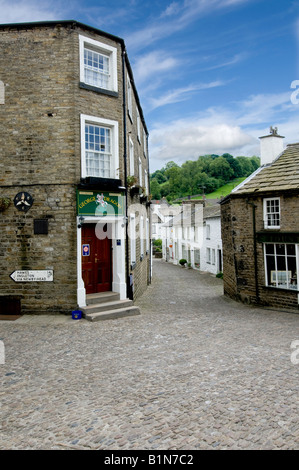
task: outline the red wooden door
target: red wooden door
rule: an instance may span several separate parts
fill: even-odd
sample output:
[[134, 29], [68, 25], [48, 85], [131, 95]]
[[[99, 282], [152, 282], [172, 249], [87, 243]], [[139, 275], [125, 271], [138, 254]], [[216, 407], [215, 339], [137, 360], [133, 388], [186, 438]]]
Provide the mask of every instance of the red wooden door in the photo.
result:
[[82, 275], [85, 286], [86, 294], [110, 291], [112, 290], [112, 242], [110, 238], [98, 239], [96, 236], [95, 230], [96, 224], [86, 224], [82, 226]]

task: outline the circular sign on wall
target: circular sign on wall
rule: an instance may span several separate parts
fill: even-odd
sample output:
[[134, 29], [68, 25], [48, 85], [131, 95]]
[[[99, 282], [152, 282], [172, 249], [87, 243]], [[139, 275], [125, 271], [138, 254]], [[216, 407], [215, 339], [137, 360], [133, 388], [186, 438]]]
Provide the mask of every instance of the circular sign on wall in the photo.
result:
[[21, 192], [17, 194], [14, 199], [14, 204], [16, 208], [20, 211], [26, 212], [31, 208], [33, 203], [33, 199], [31, 195], [29, 193], [25, 192]]

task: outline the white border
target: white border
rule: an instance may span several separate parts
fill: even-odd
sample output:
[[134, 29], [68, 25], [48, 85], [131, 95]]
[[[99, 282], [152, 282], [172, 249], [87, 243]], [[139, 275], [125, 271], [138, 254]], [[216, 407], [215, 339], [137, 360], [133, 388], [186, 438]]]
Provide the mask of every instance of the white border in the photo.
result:
[[[90, 217], [85, 216], [84, 219], [84, 224], [93, 223], [104, 222], [112, 225], [112, 260], [113, 268], [112, 291], [120, 294], [120, 300], [123, 300], [127, 298], [126, 280], [125, 249], [125, 224], [124, 217]], [[77, 302], [79, 307], [86, 307], [86, 292], [82, 276], [82, 230], [80, 227], [79, 215], [77, 218]], [[116, 242], [120, 239], [120, 245]]]
[[86, 172], [85, 144], [85, 124], [88, 123], [100, 125], [111, 128], [111, 134], [112, 155], [111, 168], [111, 179], [119, 179], [119, 126], [117, 121], [110, 120], [102, 118], [89, 115], [82, 114], [80, 115], [81, 125], [81, 177], [84, 178], [88, 176]]
[[84, 83], [89, 84], [85, 82], [84, 65], [84, 48], [89, 45], [98, 50], [99, 53], [103, 53], [109, 56], [110, 60], [109, 59], [110, 85], [109, 90], [114, 92], [118, 92], [117, 69], [117, 48], [108, 45], [103, 43], [81, 35], [79, 35], [79, 46], [80, 68], [80, 82]]

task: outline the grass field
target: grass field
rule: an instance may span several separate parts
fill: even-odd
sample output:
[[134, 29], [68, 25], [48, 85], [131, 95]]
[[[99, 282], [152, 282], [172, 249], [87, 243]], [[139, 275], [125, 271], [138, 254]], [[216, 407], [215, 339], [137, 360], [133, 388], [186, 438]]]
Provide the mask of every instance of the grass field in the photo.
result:
[[[208, 199], [221, 199], [219, 198], [224, 197], [227, 195], [238, 185], [247, 178], [244, 177], [243, 178], [239, 178], [235, 179], [223, 186], [219, 188], [215, 191], [206, 195], [207, 200]], [[202, 199], [201, 197], [197, 197], [195, 198], [191, 198], [194, 199]]]

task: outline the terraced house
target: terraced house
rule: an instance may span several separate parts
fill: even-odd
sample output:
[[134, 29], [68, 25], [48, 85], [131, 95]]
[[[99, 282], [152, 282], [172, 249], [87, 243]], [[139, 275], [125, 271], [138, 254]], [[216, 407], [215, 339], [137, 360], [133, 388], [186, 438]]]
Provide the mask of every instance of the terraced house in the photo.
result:
[[148, 133], [124, 41], [120, 38], [75, 21], [0, 25], [1, 58], [0, 79], [1, 158], [0, 165], [0, 312], [42, 313], [46, 312], [67, 313], [79, 307], [88, 311], [89, 301], [97, 302], [97, 295], [113, 292], [122, 303], [136, 299], [146, 288], [150, 280], [150, 234]]
[[226, 295], [247, 303], [255, 303], [267, 306], [290, 309], [297, 311], [299, 302], [298, 272], [299, 264], [299, 144], [295, 143], [283, 148], [283, 137], [277, 134], [277, 129], [271, 128], [270, 134], [261, 138], [261, 167], [224, 199], [221, 204], [224, 277], [224, 291]]

